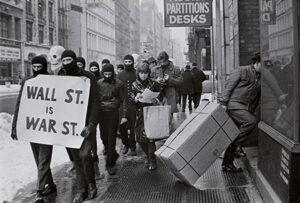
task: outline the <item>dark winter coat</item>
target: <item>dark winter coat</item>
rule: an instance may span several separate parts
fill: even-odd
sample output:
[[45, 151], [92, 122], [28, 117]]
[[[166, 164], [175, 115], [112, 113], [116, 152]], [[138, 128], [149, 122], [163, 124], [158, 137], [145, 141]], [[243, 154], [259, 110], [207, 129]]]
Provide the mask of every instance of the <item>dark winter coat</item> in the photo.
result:
[[[112, 82], [108, 82], [104, 81], [104, 77], [97, 82], [97, 83], [99, 95], [100, 99], [99, 98], [100, 104], [100, 111], [119, 111], [120, 106], [126, 104], [122, 101], [124, 101], [124, 91], [123, 82], [122, 82], [118, 79], [113, 79], [113, 81]], [[126, 106], [122, 106], [122, 117], [126, 117]]]
[[[136, 102], [136, 116], [135, 131], [136, 141], [139, 142], [147, 142], [148, 140], [145, 133], [144, 123], [143, 108], [143, 107], [147, 106], [151, 106], [155, 104]], [[147, 88], [154, 92], [161, 92], [162, 90], [161, 86], [155, 81], [148, 79], [145, 81], [143, 81], [143, 82], [138, 79], [136, 79], [136, 81], [132, 84], [132, 88], [133, 94], [131, 99], [134, 100], [135, 97], [138, 93], [142, 94], [146, 88]], [[158, 98], [161, 102], [163, 98], [163, 96], [161, 93], [158, 97]]]
[[206, 81], [206, 76], [203, 71], [197, 68], [193, 68], [192, 71], [193, 75], [194, 73], [195, 82], [193, 88], [194, 86], [194, 93], [202, 93], [203, 88], [202, 83], [205, 79]]
[[174, 88], [178, 88], [182, 85], [183, 81], [179, 67], [175, 66], [174, 66], [172, 62], [169, 62], [169, 64], [165, 69], [160, 66], [155, 67], [151, 73], [151, 77], [153, 80], [157, 80], [157, 78], [164, 78], [165, 74], [169, 75], [169, 78], [163, 88], [163, 94], [166, 100], [166, 104], [171, 106], [171, 113], [178, 112], [177, 103], [177, 96], [176, 89]]
[[252, 112], [256, 109], [260, 96], [260, 74], [257, 73], [252, 64], [248, 66], [243, 66], [234, 71], [226, 82], [225, 90], [223, 91], [221, 101], [220, 99], [221, 104], [226, 105], [228, 110], [237, 109], [243, 109]]
[[192, 94], [194, 93], [194, 89], [192, 88], [194, 88], [195, 78], [192, 72], [190, 71], [192, 70], [186, 70], [182, 73], [183, 83], [180, 88], [180, 93], [183, 94]]
[[131, 100], [132, 96], [132, 84], [136, 79], [136, 73], [135, 69], [128, 71], [125, 68], [125, 70], [117, 75], [117, 78], [123, 82], [124, 86], [124, 92], [125, 100], [124, 100], [128, 105], [132, 106], [136, 105], [135, 104], [134, 100]]

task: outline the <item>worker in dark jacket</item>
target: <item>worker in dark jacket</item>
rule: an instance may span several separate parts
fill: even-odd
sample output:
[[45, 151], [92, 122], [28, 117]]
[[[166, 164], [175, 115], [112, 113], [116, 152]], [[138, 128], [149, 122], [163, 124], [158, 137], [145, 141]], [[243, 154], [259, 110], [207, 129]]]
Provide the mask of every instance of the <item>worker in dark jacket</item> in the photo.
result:
[[115, 78], [114, 68], [113, 65], [108, 63], [102, 68], [102, 72], [103, 78], [98, 81], [97, 84], [100, 97], [100, 104], [99, 102], [100, 110], [100, 132], [102, 136], [104, 146], [107, 150], [106, 165], [107, 170], [110, 175], [114, 175], [116, 172], [114, 167], [117, 159], [118, 159], [119, 155], [116, 151], [115, 146], [116, 148], [116, 142], [117, 132], [119, 124], [119, 109], [122, 104], [122, 117], [126, 117], [126, 103], [124, 103], [124, 91], [123, 84], [120, 80]]
[[99, 110], [98, 106], [99, 100], [99, 96], [97, 90], [97, 86], [95, 78], [93, 74], [78, 67], [76, 61], [76, 55], [73, 51], [69, 50], [65, 50], [62, 55], [63, 68], [59, 71], [58, 75], [63, 75], [75, 77], [85, 77], [90, 79], [91, 84], [90, 89], [88, 106], [86, 118], [86, 127], [82, 130], [81, 135], [85, 138], [82, 144], [80, 149], [67, 148], [71, 153], [73, 157], [76, 171], [77, 187], [77, 191], [72, 203], [77, 203], [82, 202], [86, 199], [93, 199], [97, 193], [97, 189], [95, 183], [95, 177], [92, 157], [91, 153], [94, 139], [92, 133], [95, 129], [98, 122]]
[[89, 71], [95, 75], [96, 81], [97, 81], [102, 78], [102, 75], [100, 73], [99, 64], [95, 61], [94, 61], [90, 63], [89, 67]]
[[[135, 102], [131, 100], [131, 95], [133, 94], [132, 89], [132, 84], [136, 79], [136, 71], [134, 68], [134, 59], [132, 55], [126, 55], [123, 61], [125, 68], [123, 72], [119, 73], [117, 77], [123, 82], [124, 86], [124, 93], [125, 97], [124, 102], [126, 102], [127, 109], [126, 116], [121, 118], [120, 125], [120, 132], [123, 144], [124, 144], [122, 151], [123, 154], [127, 154], [128, 150], [129, 149], [130, 149], [129, 156], [136, 156], [136, 150], [135, 131], [136, 111], [135, 106]], [[130, 130], [129, 136], [128, 134], [128, 130]], [[122, 109], [121, 112], [123, 111]]]
[[[56, 186], [54, 183], [50, 167], [53, 147], [52, 145], [48, 145], [35, 143], [30, 143], [31, 147], [34, 157], [36, 163], [38, 176], [37, 185], [37, 189], [36, 196], [34, 202], [36, 203], [43, 202], [43, 196], [56, 192]], [[26, 81], [35, 77], [40, 74], [48, 74], [47, 69], [47, 63], [46, 59], [42, 56], [37, 56], [32, 59], [32, 64], [33, 76], [31, 76], [22, 81], [21, 86], [20, 92], [18, 97], [16, 106], [12, 126], [12, 131], [11, 135], [12, 139], [17, 140], [17, 134], [16, 127], [18, 116], [20, 101], [22, 94], [23, 88]]]
[[256, 124], [256, 117], [253, 115], [259, 102], [260, 96], [260, 72], [261, 66], [260, 61], [260, 57], [259, 53], [252, 58], [253, 64], [246, 66], [241, 67], [234, 71], [230, 76], [228, 80], [220, 101], [223, 107], [227, 109], [227, 113], [236, 124], [239, 127], [240, 133], [238, 136], [225, 151], [224, 157], [222, 165], [222, 170], [227, 172], [240, 172], [243, 170], [237, 167], [233, 165], [234, 157], [242, 157], [246, 156], [241, 147], [242, 143], [246, 140], [251, 132], [254, 128]]
[[77, 66], [80, 68], [85, 69], [86, 63], [84, 58], [82, 57], [77, 57], [76, 61], [77, 59]]
[[193, 73], [191, 71], [190, 65], [186, 65], [185, 69], [182, 73], [183, 83], [180, 88], [180, 92], [181, 94], [183, 99], [182, 104], [182, 111], [185, 112], [187, 98], [188, 96], [188, 106], [190, 111], [192, 111], [192, 96], [194, 92], [193, 85], [194, 87], [194, 83], [196, 83]]
[[192, 97], [193, 97], [194, 108], [197, 108], [199, 105], [201, 98], [202, 91], [203, 89], [202, 83], [205, 79], [206, 81], [206, 76], [203, 72], [203, 71], [197, 68], [197, 64], [196, 63], [192, 63], [192, 73], [194, 74], [194, 78], [196, 82], [195, 82], [193, 86], [194, 92]]

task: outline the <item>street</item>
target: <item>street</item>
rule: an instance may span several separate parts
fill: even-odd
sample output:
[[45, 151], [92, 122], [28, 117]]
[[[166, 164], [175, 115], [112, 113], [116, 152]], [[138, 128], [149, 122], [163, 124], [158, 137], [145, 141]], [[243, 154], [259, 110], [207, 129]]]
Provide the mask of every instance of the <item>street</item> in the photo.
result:
[[14, 114], [14, 113], [17, 97], [19, 95], [15, 94], [10, 94], [8, 95], [4, 95], [0, 96], [0, 112], [5, 112], [10, 114]]

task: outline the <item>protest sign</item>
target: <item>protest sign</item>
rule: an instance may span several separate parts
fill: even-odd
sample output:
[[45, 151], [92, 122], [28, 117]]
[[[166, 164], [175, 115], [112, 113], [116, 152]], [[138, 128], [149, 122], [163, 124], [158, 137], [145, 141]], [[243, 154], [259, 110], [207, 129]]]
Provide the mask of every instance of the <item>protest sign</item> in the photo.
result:
[[60, 145], [72, 148], [80, 148], [83, 138], [80, 134], [85, 125], [86, 116], [88, 104], [90, 85], [90, 80], [85, 77], [79, 77], [44, 75], [38, 75], [37, 77], [27, 80], [24, 85], [22, 93], [17, 122], [17, 135], [20, 140], [43, 144], [56, 145]]
[[202, 26], [207, 27], [212, 25], [212, 0], [164, 0], [164, 11], [165, 27], [181, 27]]

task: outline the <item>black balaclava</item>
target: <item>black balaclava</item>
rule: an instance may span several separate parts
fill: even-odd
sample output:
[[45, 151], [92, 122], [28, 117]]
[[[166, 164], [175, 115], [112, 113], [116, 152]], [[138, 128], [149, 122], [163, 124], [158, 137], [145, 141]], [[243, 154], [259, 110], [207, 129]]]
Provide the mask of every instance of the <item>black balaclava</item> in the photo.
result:
[[89, 68], [91, 68], [93, 66], [97, 67], [97, 70], [95, 71], [91, 71], [91, 70], [89, 71], [95, 75], [95, 77], [99, 77], [100, 74], [99, 69], [99, 64], [95, 61], [94, 61], [90, 63]]
[[39, 74], [48, 74], [47, 67], [47, 61], [44, 56], [40, 55], [38, 56], [36, 56], [33, 58], [31, 63], [34, 64], [41, 64], [43, 66], [41, 70], [38, 71], [32, 70], [33, 71], [33, 75], [36, 76]]
[[[103, 68], [102, 69], [102, 74], [104, 78], [104, 81], [107, 82], [112, 82], [114, 78], [114, 68], [112, 64], [105, 64]], [[112, 76], [108, 78], [106, 76], [105, 78], [104, 72], [111, 72], [112, 74]]]
[[126, 55], [123, 60], [123, 61], [126, 60], [131, 60], [132, 62], [132, 64], [130, 65], [125, 65], [124, 63], [125, 71], [133, 71], [134, 69], [134, 59], [132, 55]]
[[65, 65], [63, 63], [62, 66], [63, 64], [63, 69], [65, 70], [67, 75], [76, 75], [74, 74], [78, 71], [79, 67], [77, 66], [76, 55], [72, 50], [65, 50], [62, 54], [61, 59], [65, 58], [66, 57], [70, 57], [74, 60], [70, 63]]
[[83, 65], [82, 69], [85, 69], [86, 63], [84, 58], [82, 57], [77, 57], [76, 61], [77, 59], [77, 62], [81, 62]]

